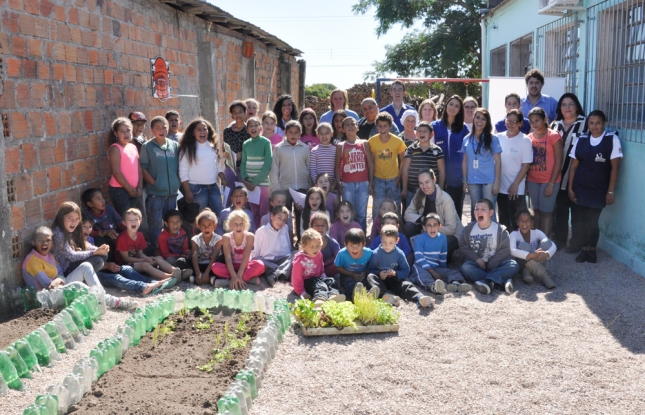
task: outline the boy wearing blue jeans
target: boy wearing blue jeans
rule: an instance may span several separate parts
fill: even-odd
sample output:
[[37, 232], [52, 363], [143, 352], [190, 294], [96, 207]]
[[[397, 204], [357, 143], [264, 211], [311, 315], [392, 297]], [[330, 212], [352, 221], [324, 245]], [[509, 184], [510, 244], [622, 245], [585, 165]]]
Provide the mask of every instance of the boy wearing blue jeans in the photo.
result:
[[372, 250], [365, 247], [366, 242], [366, 238], [362, 229], [352, 228], [344, 236], [345, 247], [339, 251], [334, 261], [334, 263], [340, 275], [340, 284], [344, 289], [346, 297], [351, 301], [353, 300], [353, 294], [356, 287], [363, 288], [363, 284], [366, 283], [367, 268], [372, 256]]
[[382, 297], [383, 301], [390, 303], [394, 306], [398, 306], [401, 298], [408, 301], [415, 301], [420, 307], [433, 308], [433, 299], [420, 293], [413, 283], [407, 280], [410, 273], [410, 267], [404, 254], [396, 245], [398, 241], [399, 237], [398, 229], [392, 225], [384, 225], [381, 230], [381, 244], [373, 253], [368, 269], [367, 284], [371, 291], [374, 287], [378, 288], [378, 297]]
[[492, 221], [494, 213], [492, 202], [488, 199], [482, 198], [477, 201], [474, 208], [475, 220], [465, 227], [459, 242], [460, 251], [466, 259], [461, 268], [461, 273], [469, 280], [475, 282], [475, 289], [482, 294], [488, 295], [496, 286], [504, 289], [510, 295], [514, 290], [512, 279], [519, 270], [519, 264], [513, 260], [511, 255], [509, 234], [504, 226]]
[[446, 236], [440, 233], [441, 226], [441, 220], [438, 214], [434, 213], [429, 213], [423, 220], [423, 227], [425, 232], [416, 237], [414, 241], [415, 261], [414, 267], [416, 271], [416, 282], [433, 293], [442, 295], [448, 292], [470, 292], [471, 286], [465, 283], [463, 275], [458, 271], [446, 268], [447, 262], [448, 245]]

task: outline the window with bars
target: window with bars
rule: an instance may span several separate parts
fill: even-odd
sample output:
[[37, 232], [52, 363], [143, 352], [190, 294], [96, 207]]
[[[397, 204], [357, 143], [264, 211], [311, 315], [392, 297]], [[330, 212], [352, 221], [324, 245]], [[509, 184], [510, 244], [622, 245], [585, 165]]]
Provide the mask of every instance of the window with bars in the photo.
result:
[[508, 46], [504, 45], [490, 51], [491, 55], [490, 76], [506, 76], [507, 47]]
[[525, 36], [510, 43], [510, 77], [523, 77], [527, 71], [533, 68], [533, 61], [532, 57], [533, 47], [533, 33]]
[[549, 77], [565, 77], [565, 89], [569, 92], [573, 91], [577, 69], [577, 63], [579, 55], [579, 49], [580, 29], [577, 21], [575, 22], [571, 21], [559, 26], [548, 28], [544, 34], [545, 49], [544, 70], [545, 75]]

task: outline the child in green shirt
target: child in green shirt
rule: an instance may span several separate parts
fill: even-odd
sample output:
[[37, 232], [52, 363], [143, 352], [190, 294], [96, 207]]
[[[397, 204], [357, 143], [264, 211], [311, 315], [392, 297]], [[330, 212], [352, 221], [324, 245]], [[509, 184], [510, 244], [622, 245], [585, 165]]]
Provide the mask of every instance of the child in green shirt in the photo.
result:
[[260, 135], [262, 126], [258, 117], [252, 117], [247, 120], [247, 131], [251, 135], [251, 139], [246, 140], [243, 145], [242, 152], [242, 162], [240, 168], [244, 186], [250, 191], [254, 191], [259, 185], [261, 194], [259, 204], [250, 203], [251, 209], [255, 223], [256, 230], [261, 226], [260, 222], [262, 217], [268, 213], [269, 209], [268, 203], [269, 195], [269, 175], [272, 164], [272, 155], [271, 142], [266, 138]]

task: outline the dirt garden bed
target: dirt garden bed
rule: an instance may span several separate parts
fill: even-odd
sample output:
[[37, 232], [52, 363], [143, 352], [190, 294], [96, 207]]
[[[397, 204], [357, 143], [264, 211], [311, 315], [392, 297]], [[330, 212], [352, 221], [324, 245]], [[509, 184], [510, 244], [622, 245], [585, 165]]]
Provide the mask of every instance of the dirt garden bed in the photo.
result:
[[[101, 377], [79, 404], [71, 407], [68, 413], [85, 414], [182, 414], [190, 413], [217, 414], [217, 403], [237, 374], [244, 366], [257, 332], [265, 325], [266, 317], [263, 313], [243, 313], [222, 307], [211, 310], [212, 322], [198, 311], [189, 312], [184, 316], [172, 315], [163, 323], [167, 327], [174, 325], [174, 329], [165, 335], [152, 332], [142, 337], [139, 345], [128, 350], [121, 362]], [[226, 350], [224, 339], [227, 332], [229, 336], [234, 333], [238, 339], [246, 338], [246, 346], [230, 349], [230, 354], [219, 363], [214, 360], [214, 349]], [[198, 369], [209, 363], [213, 364], [205, 370]]]
[[15, 341], [19, 339], [52, 320], [58, 312], [54, 310], [41, 308], [31, 310], [24, 314], [17, 316], [12, 316], [9, 318], [0, 320], [0, 350], [4, 349], [9, 346]]

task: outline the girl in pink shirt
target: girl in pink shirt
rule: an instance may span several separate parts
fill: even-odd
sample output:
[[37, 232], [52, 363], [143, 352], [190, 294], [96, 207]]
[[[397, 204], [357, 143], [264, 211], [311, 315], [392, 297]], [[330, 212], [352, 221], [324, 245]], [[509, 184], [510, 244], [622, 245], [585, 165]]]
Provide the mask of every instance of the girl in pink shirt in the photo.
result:
[[308, 229], [302, 234], [300, 251], [294, 255], [292, 270], [292, 284], [295, 292], [304, 299], [313, 299], [317, 308], [328, 300], [340, 302], [345, 301], [345, 296], [339, 293], [338, 286], [334, 278], [327, 277], [324, 271], [323, 255], [321, 251], [323, 243], [322, 236], [315, 229]]
[[300, 114], [299, 121], [303, 128], [303, 133], [299, 140], [308, 145], [310, 151], [315, 147], [319, 145], [320, 141], [318, 137], [316, 132], [318, 125], [318, 123], [315, 111], [310, 108], [305, 108]]
[[109, 188], [108, 192], [116, 210], [122, 217], [128, 209], [132, 207], [143, 208], [137, 204], [137, 198], [142, 196], [143, 180], [142, 170], [139, 163], [139, 154], [135, 145], [131, 143], [133, 126], [130, 120], [121, 116], [115, 120], [111, 126], [110, 140], [112, 143], [108, 152], [108, 157], [112, 173], [109, 183]]

